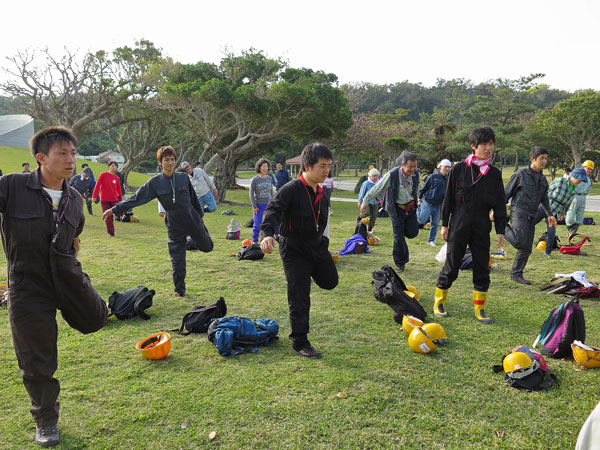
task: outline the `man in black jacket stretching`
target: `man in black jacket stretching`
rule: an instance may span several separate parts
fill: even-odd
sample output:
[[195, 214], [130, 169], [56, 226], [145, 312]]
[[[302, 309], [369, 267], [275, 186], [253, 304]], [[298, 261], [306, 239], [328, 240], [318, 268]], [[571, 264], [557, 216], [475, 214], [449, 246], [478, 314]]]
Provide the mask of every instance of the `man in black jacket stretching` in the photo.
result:
[[333, 157], [329, 149], [324, 144], [314, 143], [306, 146], [301, 153], [302, 174], [299, 178], [284, 185], [270, 202], [265, 210], [261, 230], [264, 237], [261, 243], [261, 248], [264, 253], [271, 254], [276, 243], [274, 237], [276, 226], [280, 227], [279, 249], [288, 286], [287, 290], [291, 330], [290, 338], [293, 342], [293, 349], [298, 355], [309, 358], [321, 358], [322, 354], [311, 345], [307, 337], [309, 329], [310, 295], [311, 277], [320, 288], [331, 290], [338, 285], [338, 273], [328, 248], [329, 240], [323, 236], [329, 214], [329, 200], [319, 185], [327, 178]]
[[448, 294], [448, 290], [457, 277], [467, 246], [470, 248], [473, 259], [473, 286], [474, 315], [480, 323], [493, 323], [492, 319], [485, 314], [484, 307], [490, 282], [489, 259], [491, 222], [489, 214], [492, 209], [495, 217], [495, 229], [498, 236], [497, 249], [503, 245], [505, 228], [507, 220], [504, 190], [501, 173], [498, 169], [490, 165], [490, 160], [495, 144], [495, 135], [491, 127], [480, 127], [470, 133], [469, 142], [473, 153], [467, 157], [465, 161], [455, 164], [450, 171], [449, 180], [442, 207], [442, 222], [441, 237], [448, 242], [445, 264], [439, 276], [434, 296], [434, 316], [439, 317], [448, 317], [444, 305]]

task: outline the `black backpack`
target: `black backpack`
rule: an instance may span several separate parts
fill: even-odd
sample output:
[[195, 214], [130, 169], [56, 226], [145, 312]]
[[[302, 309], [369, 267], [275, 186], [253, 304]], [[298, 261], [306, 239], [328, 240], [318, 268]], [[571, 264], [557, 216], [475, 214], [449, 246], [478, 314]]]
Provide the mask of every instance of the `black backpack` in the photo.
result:
[[119, 320], [123, 320], [138, 316], [145, 320], [150, 319], [150, 316], [145, 313], [145, 310], [152, 306], [152, 299], [155, 294], [155, 290], [150, 290], [144, 286], [141, 285], [135, 288], [120, 292], [113, 292], [109, 298], [110, 315], [115, 315]]
[[[548, 237], [548, 233], [544, 231], [536, 243], [536, 248], [541, 241], [545, 241], [547, 244]], [[557, 244], [561, 241], [560, 240], [558, 237], [559, 236], [555, 236], [555, 241], [554, 246], [552, 250], [559, 250], [560, 248], [561, 247]]]
[[237, 256], [238, 260], [258, 260], [264, 258], [264, 254], [261, 249], [259, 244], [251, 244], [241, 248], [238, 252]]
[[377, 300], [390, 306], [394, 312], [394, 320], [398, 323], [402, 323], [403, 315], [409, 315], [417, 318], [421, 320], [425, 320], [427, 314], [419, 302], [406, 294], [407, 288], [405, 284], [395, 271], [389, 265], [385, 265], [380, 269], [376, 270], [372, 273], [373, 279], [371, 283], [374, 287], [374, 295]]
[[[176, 331], [182, 335], [188, 335], [192, 333], [206, 333], [211, 322], [215, 319], [221, 318], [225, 316], [227, 312], [227, 308], [223, 297], [220, 297], [218, 301], [208, 306], [196, 306], [192, 308], [192, 310], [184, 315], [180, 328], [172, 330], [170, 331]], [[188, 332], [183, 332], [185, 328]]]

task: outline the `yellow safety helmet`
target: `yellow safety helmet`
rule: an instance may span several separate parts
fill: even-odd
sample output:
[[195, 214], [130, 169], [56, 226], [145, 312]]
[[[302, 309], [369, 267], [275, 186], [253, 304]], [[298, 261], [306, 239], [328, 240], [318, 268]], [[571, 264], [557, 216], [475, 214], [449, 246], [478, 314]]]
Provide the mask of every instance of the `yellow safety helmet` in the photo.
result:
[[571, 345], [572, 350], [574, 359], [582, 368], [595, 368], [600, 367], [600, 348], [593, 347], [585, 344], [579, 341], [574, 341]]
[[138, 216], [134, 215], [133, 214], [130, 218], [130, 222], [139, 222], [139, 220]]
[[171, 348], [170, 334], [166, 332], [159, 332], [141, 340], [136, 344], [136, 348], [148, 359], [157, 360], [165, 358], [168, 354]]
[[436, 323], [425, 323], [422, 327], [429, 336], [434, 343], [439, 346], [447, 343], [447, 337], [446, 333], [444, 329], [440, 324]]
[[363, 218], [359, 221], [366, 225], [369, 225], [370, 219], [369, 217], [364, 217], [366, 218]]
[[542, 240], [538, 242], [536, 246], [536, 249], [541, 250], [546, 250], [546, 246], [547, 244], [545, 240]]
[[334, 263], [337, 263], [339, 259], [339, 252], [335, 251], [330, 251], [332, 258]]
[[409, 336], [408, 341], [410, 347], [414, 352], [422, 354], [427, 354], [431, 352], [437, 348], [436, 344], [433, 342], [429, 336], [421, 326], [415, 326]]
[[418, 301], [420, 300], [419, 294], [417, 288], [414, 286], [410, 285], [406, 285], [407, 289], [408, 290], [404, 291], [406, 294]]
[[594, 166], [594, 162], [590, 160], [586, 160], [582, 165], [582, 167], [586, 167], [592, 170], [594, 170], [595, 164]]
[[529, 375], [539, 368], [539, 363], [523, 352], [515, 351], [506, 356], [503, 361], [503, 367], [504, 371], [509, 378], [520, 379]]
[[369, 236], [368, 236], [367, 240], [369, 245], [377, 245], [380, 243], [380, 239], [376, 236], [371, 236], [373, 235]]
[[408, 315], [404, 315], [402, 321], [402, 327], [404, 332], [408, 335], [410, 335], [415, 326], [423, 326], [424, 322], [417, 318], [413, 316]]

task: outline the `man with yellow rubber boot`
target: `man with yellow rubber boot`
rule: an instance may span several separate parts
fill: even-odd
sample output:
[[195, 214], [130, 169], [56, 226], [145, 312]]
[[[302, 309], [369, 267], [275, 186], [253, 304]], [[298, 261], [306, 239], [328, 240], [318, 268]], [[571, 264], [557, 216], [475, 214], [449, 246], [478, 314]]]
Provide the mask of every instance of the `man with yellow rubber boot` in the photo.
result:
[[463, 257], [468, 246], [471, 251], [473, 259], [473, 289], [474, 316], [480, 323], [490, 323], [494, 321], [486, 315], [484, 307], [490, 282], [489, 267], [491, 221], [489, 215], [493, 209], [495, 220], [495, 229], [498, 236], [497, 248], [502, 247], [507, 219], [504, 191], [501, 173], [498, 169], [490, 165], [490, 160], [495, 144], [495, 135], [491, 127], [481, 127], [472, 131], [469, 137], [469, 142], [473, 153], [467, 157], [465, 161], [455, 164], [450, 171], [447, 189], [442, 206], [442, 223], [441, 236], [448, 244], [445, 264], [439, 275], [434, 296], [434, 316], [439, 317], [449, 317], [445, 305], [449, 289], [458, 276]]

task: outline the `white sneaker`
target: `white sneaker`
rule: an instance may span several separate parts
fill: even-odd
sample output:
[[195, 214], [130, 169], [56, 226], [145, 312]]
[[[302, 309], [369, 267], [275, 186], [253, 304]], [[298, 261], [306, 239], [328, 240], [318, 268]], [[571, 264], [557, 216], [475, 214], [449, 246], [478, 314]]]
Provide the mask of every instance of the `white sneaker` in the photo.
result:
[[428, 245], [435, 247], [436, 246], [438, 246], [434, 243], [436, 242], [430, 241], [429, 240]]

